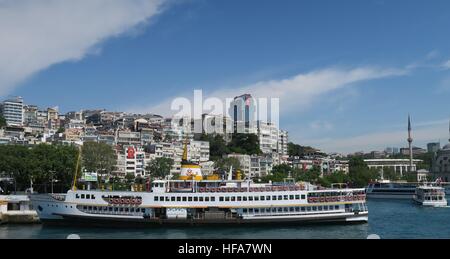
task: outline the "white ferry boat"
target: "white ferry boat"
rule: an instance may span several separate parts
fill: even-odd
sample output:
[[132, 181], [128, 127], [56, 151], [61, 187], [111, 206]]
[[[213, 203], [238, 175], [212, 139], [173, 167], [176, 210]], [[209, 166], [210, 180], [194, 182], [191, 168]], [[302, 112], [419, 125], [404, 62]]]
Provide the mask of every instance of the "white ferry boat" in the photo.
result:
[[417, 185], [409, 183], [405, 183], [385, 181], [379, 181], [381, 182], [372, 183], [368, 185], [366, 189], [368, 198], [389, 199], [412, 199], [415, 193]]
[[427, 185], [417, 186], [416, 191], [413, 200], [417, 203], [423, 206], [425, 206], [442, 207], [447, 206], [447, 201], [445, 195], [445, 190], [443, 187]]
[[203, 177], [199, 165], [188, 161], [185, 147], [179, 180], [154, 180], [146, 192], [102, 191], [90, 191], [73, 189], [64, 194], [54, 194], [32, 195], [31, 199], [42, 223], [57, 223], [68, 224], [79, 223], [93, 225], [117, 225], [122, 224], [126, 226], [141, 225], [182, 224], [194, 225], [207, 224], [262, 224], [320, 222], [368, 222], [368, 209], [366, 203], [365, 189], [358, 189], [340, 188], [320, 190], [310, 184], [300, 183], [266, 184], [256, 184], [249, 180], [241, 180], [239, 176], [231, 179], [231, 173], [226, 181], [211, 177]]

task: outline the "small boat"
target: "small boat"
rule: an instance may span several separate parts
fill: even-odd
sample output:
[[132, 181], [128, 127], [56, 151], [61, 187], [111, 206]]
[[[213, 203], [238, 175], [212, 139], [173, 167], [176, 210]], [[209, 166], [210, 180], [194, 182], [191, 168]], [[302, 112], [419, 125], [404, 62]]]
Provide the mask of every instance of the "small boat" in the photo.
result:
[[415, 194], [413, 198], [414, 202], [415, 202], [423, 206], [425, 206], [442, 207], [447, 206], [447, 201], [445, 195], [445, 188], [437, 186], [427, 185], [421, 185], [416, 188], [416, 190]]

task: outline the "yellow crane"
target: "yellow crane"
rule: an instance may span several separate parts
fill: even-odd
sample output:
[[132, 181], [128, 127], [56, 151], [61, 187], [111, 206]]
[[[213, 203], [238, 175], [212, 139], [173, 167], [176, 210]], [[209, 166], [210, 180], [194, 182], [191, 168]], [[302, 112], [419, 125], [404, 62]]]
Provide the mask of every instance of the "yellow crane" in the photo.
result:
[[81, 158], [81, 147], [78, 148], [78, 153], [76, 165], [75, 170], [72, 189], [74, 191], [78, 190], [77, 189], [76, 185], [77, 183], [77, 177], [78, 169], [80, 164]]

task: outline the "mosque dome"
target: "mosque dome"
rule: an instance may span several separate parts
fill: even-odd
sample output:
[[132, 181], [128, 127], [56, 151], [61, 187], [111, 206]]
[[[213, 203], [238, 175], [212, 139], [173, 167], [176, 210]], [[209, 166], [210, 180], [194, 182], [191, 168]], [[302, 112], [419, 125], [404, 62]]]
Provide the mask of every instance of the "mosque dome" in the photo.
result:
[[446, 145], [441, 149], [444, 150], [450, 150], [450, 143]]

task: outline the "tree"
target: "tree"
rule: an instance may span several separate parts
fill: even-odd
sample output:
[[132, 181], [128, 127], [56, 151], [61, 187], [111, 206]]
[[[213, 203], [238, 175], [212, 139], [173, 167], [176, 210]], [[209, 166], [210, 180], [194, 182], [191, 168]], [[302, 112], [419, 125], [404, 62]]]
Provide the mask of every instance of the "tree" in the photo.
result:
[[168, 158], [160, 157], [162, 158], [157, 158], [149, 162], [147, 166], [146, 167], [146, 171], [148, 171], [151, 176], [155, 178], [164, 178], [171, 173], [170, 172], [170, 171], [174, 163], [173, 159]]
[[369, 169], [363, 158], [359, 157], [354, 157], [349, 160], [349, 175], [352, 186], [357, 187], [363, 187], [367, 186], [368, 183], [375, 180], [379, 178], [379, 174], [377, 170], [375, 169]]
[[231, 152], [235, 153], [251, 155], [257, 155], [262, 154], [262, 152], [259, 146], [259, 143], [258, 136], [254, 134], [252, 134], [234, 133], [231, 141], [228, 145], [228, 149], [229, 148]]
[[237, 158], [231, 157], [229, 158], [221, 158], [217, 160], [214, 162], [215, 168], [216, 168], [220, 171], [229, 171], [229, 170], [231, 167], [232, 166], [234, 170], [236, 170], [241, 169], [241, 165], [239, 160]]
[[7, 125], [6, 119], [0, 114], [0, 129], [6, 127]]
[[113, 170], [117, 163], [117, 157], [115, 152], [111, 146], [105, 143], [89, 142], [84, 142], [82, 149], [82, 163], [85, 170], [102, 174], [110, 174]]
[[222, 136], [218, 135], [202, 134], [199, 138], [200, 141], [208, 141], [210, 146], [210, 158], [213, 162], [214, 161], [221, 159], [224, 155], [231, 153], [225, 141]]

